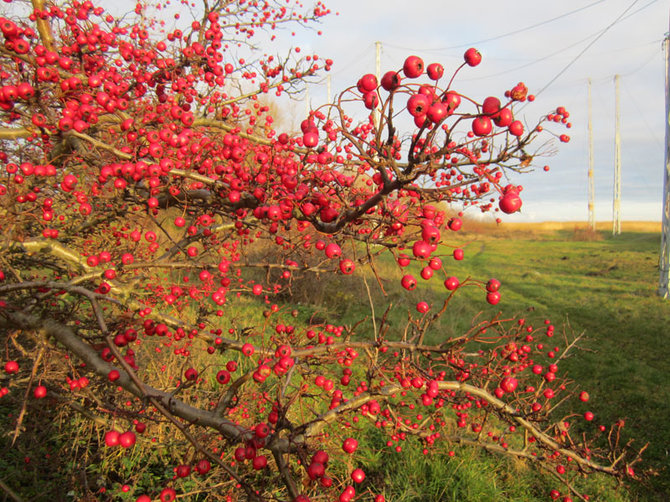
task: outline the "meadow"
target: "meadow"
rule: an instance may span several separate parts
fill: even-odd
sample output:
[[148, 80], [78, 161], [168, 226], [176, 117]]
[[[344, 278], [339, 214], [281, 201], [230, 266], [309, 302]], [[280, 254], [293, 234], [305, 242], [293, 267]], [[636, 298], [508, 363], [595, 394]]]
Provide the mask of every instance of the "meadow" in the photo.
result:
[[[572, 479], [572, 483], [593, 500], [613, 502], [666, 501], [670, 493], [669, 447], [670, 427], [670, 347], [665, 338], [670, 334], [670, 301], [657, 297], [660, 224], [624, 223], [622, 234], [613, 238], [610, 225], [602, 224], [594, 234], [585, 230], [583, 224], [489, 225], [468, 221], [461, 232], [449, 234], [445, 246], [436, 253], [443, 256], [447, 274], [486, 281], [493, 276], [502, 282], [502, 299], [497, 306], [488, 305], [481, 287], [462, 287], [450, 302], [448, 310], [426, 335], [426, 343], [436, 343], [465, 332], [475, 319], [521, 316], [536, 324], [550, 318], [559, 336], [580, 337], [578, 344], [560, 364], [560, 369], [591, 395], [589, 403], [564, 403], [565, 413], [591, 411], [596, 414], [593, 423], [574, 420], [583, 430], [625, 419], [622, 440], [638, 450], [648, 444], [640, 463], [635, 466], [638, 478], [620, 485], [604, 475]], [[76, 497], [78, 487], [106, 472], [107, 494], [115, 500], [135, 501], [134, 491], [156, 492], [170, 475], [180, 450], [169, 443], [167, 429], [156, 426], [152, 433], [162, 447], [150, 447], [147, 439], [129, 456], [94, 447], [106, 423], [90, 424], [77, 414], [31, 405], [18, 449], [10, 447], [10, 435], [2, 436], [0, 445], [8, 454], [0, 459], [0, 472], [8, 473], [1, 479], [32, 500]], [[394, 502], [458, 501], [463, 502], [515, 501], [520, 502], [548, 501], [550, 489], [565, 489], [550, 473], [530, 468], [525, 462], [492, 454], [477, 448], [441, 441], [424, 453], [424, 444], [413, 440], [387, 442], [390, 436], [360, 422], [357, 433], [360, 443], [356, 459], [365, 469], [369, 482]], [[447, 296], [442, 279], [421, 280], [416, 291], [406, 291], [399, 285], [402, 272], [386, 252], [375, 259], [376, 276], [369, 267], [362, 267], [352, 276], [331, 273], [294, 279], [290, 293], [273, 298], [300, 328], [323, 321], [357, 326], [357, 333], [365, 337], [385, 319], [392, 336], [398, 336], [418, 301], [426, 301], [437, 308]], [[257, 324], [267, 306], [255, 298], [244, 296], [231, 302], [227, 323], [239, 327]], [[182, 496], [193, 500], [220, 500], [213, 492], [209, 497], [195, 476], [181, 485]], [[13, 431], [11, 405], [7, 398], [0, 405], [1, 427]], [[30, 447], [42, 454], [31, 458], [29, 470], [22, 449]], [[460, 262], [450, 258], [454, 247], [463, 248], [466, 258]], [[166, 354], [164, 363], [171, 367], [182, 364], [178, 358]], [[352, 466], [335, 464], [331, 469], [344, 475]], [[68, 461], [55, 465], [51, 459], [56, 450]], [[411, 264], [409, 270], [419, 278], [419, 264]], [[125, 483], [135, 488], [126, 493], [121, 489]]]
[[614, 237], [607, 223], [601, 226], [595, 240], [576, 240], [587, 235], [580, 227], [517, 229], [518, 237], [472, 241], [473, 259], [463, 265], [474, 274], [497, 272], [505, 286], [505, 298], [501, 308], [533, 308], [535, 313], [570, 326], [576, 332], [584, 332], [579, 351], [567, 361], [566, 370], [589, 391], [602, 424], [621, 418], [626, 419], [626, 435], [639, 446], [650, 443], [644, 457], [649, 476], [630, 490], [630, 498], [642, 500], [667, 500], [670, 489], [668, 442], [670, 435], [670, 350], [667, 340], [670, 330], [670, 302], [657, 296], [660, 229], [652, 224], [624, 224], [622, 234]]
[[[641, 480], [617, 487], [602, 477], [587, 486], [594, 500], [667, 500], [670, 493], [669, 451], [670, 417], [670, 301], [657, 297], [660, 224], [624, 222], [622, 235], [612, 236], [611, 224], [599, 224], [596, 233], [586, 232], [584, 223], [483, 225], [470, 221], [452, 242], [466, 251], [464, 261], [446, 260], [449, 274], [486, 280], [494, 276], [502, 282], [502, 301], [494, 307], [487, 305], [479, 288], [462, 288], [431, 336], [440, 339], [457, 334], [468, 327], [474, 315], [491, 316], [500, 310], [505, 315], [520, 315], [537, 320], [548, 319], [565, 332], [581, 337], [576, 348], [562, 364], [562, 370], [591, 394], [590, 408], [596, 412], [596, 423], [609, 425], [619, 419], [625, 420], [623, 439], [639, 449], [649, 444], [637, 469]], [[382, 453], [384, 444], [372, 433], [369, 463], [386, 479], [390, 500], [414, 501], [425, 500], [483, 501], [488, 500], [546, 500], [550, 482], [518, 463], [466, 449], [449, 458], [453, 445], [424, 456], [419, 448], [405, 447], [404, 456]], [[438, 304], [445, 295], [441, 280], [422, 282], [416, 292], [405, 292], [398, 284], [399, 271], [391, 263], [380, 260], [376, 264], [386, 295], [381, 293], [372, 274], [367, 277], [368, 287], [338, 283], [346, 278], [331, 278], [321, 288], [316, 303], [330, 315], [339, 315], [343, 323], [370, 315], [367, 288], [374, 304], [393, 303], [388, 319], [399, 326], [419, 299]], [[308, 291], [305, 296], [313, 298], [317, 291]]]

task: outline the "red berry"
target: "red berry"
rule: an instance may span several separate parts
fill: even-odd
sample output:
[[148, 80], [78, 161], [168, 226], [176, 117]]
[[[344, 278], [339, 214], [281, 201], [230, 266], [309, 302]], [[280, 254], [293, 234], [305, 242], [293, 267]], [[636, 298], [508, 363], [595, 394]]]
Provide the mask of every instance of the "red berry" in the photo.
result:
[[490, 118], [486, 116], [478, 116], [473, 120], [472, 125], [472, 132], [477, 136], [481, 137], [486, 136], [492, 132], [492, 122]]
[[350, 454], [355, 452], [358, 446], [358, 442], [356, 439], [352, 438], [347, 438], [343, 443], [343, 444], [342, 448], [345, 452]]
[[451, 218], [448, 223], [448, 225], [449, 229], [453, 231], [457, 231], [461, 229], [462, 227], [462, 220], [459, 218]]
[[341, 272], [345, 275], [349, 275], [353, 273], [355, 268], [355, 265], [353, 261], [349, 259], [345, 259], [340, 261], [339, 267]]
[[514, 136], [518, 137], [522, 135], [524, 131], [523, 125], [520, 121], [516, 120], [511, 123], [508, 127], [509, 132]]
[[335, 258], [341, 256], [341, 251], [340, 246], [334, 243], [329, 243], [325, 248], [325, 253], [328, 258]]
[[411, 78], [417, 78], [423, 73], [424, 69], [424, 62], [420, 57], [416, 56], [409, 56], [405, 61], [403, 65], [403, 71], [406, 77]]
[[417, 281], [416, 280], [412, 275], [408, 274], [402, 277], [401, 283], [402, 287], [409, 291], [411, 291], [415, 289], [417, 285]]
[[359, 468], [357, 468], [352, 471], [351, 476], [352, 480], [356, 483], [361, 483], [365, 478], [365, 474], [363, 470]]
[[19, 370], [19, 366], [17, 362], [12, 360], [7, 362], [4, 367], [4, 371], [8, 374], [13, 374], [18, 372]]
[[211, 465], [209, 461], [205, 459], [202, 459], [197, 462], [195, 469], [201, 475], [207, 474], [210, 470], [211, 469]]
[[376, 76], [373, 74], [366, 74], [359, 80], [358, 85], [358, 90], [362, 93], [368, 93], [376, 90], [378, 85]]
[[132, 447], [135, 443], [136, 442], [136, 438], [135, 433], [131, 431], [126, 431], [128, 432], [125, 432], [119, 436], [119, 444], [124, 448], [128, 448]]
[[316, 451], [312, 458], [312, 462], [317, 462], [325, 465], [328, 461], [329, 457], [328, 453], [322, 450]]
[[496, 291], [492, 292], [488, 292], [486, 298], [487, 302], [492, 305], [496, 305], [499, 303], [501, 296], [500, 292]]
[[482, 105], [482, 113], [486, 115], [493, 115], [497, 113], [501, 108], [501, 104], [500, 100], [496, 97], [490, 96], [485, 99]]
[[498, 291], [501, 285], [500, 281], [494, 278], [492, 278], [487, 282], [486, 286], [486, 290], [489, 292], [493, 292]]
[[161, 491], [161, 492], [159, 496], [159, 500], [162, 502], [173, 502], [176, 498], [176, 491], [172, 488], [166, 488]]
[[500, 209], [507, 214], [512, 214], [520, 210], [522, 203], [518, 193], [513, 191], [509, 191], [501, 199], [499, 203]]
[[119, 443], [119, 438], [121, 434], [114, 430], [112, 430], [105, 433], [105, 442], [106, 446], [110, 447], [117, 446]]
[[307, 469], [307, 473], [311, 480], [315, 480], [322, 477], [325, 473], [325, 468], [323, 464], [319, 462], [312, 462]]
[[219, 370], [216, 375], [216, 379], [218, 383], [224, 385], [228, 383], [230, 381], [231, 377], [229, 371], [225, 370]]
[[396, 89], [400, 86], [401, 78], [398, 72], [390, 71], [383, 75], [381, 82], [381, 86], [387, 91], [392, 91]]
[[513, 377], [506, 377], [501, 380], [499, 385], [502, 390], [506, 393], [511, 393], [515, 391], [518, 385], [518, 380]]
[[477, 49], [473, 48], [469, 48], [464, 54], [464, 59], [467, 64], [472, 67], [477, 66], [481, 62], [482, 58], [481, 53]]
[[443, 76], [444, 72], [444, 68], [441, 64], [437, 63], [430, 63], [426, 69], [428, 77], [432, 80], [439, 80]]
[[460, 283], [457, 277], [451, 277], [447, 278], [447, 279], [444, 283], [446, 289], [450, 291], [452, 291], [458, 288]]
[[261, 439], [267, 437], [270, 433], [271, 429], [268, 425], [264, 423], [259, 423], [255, 428], [255, 435], [256, 437]]
[[188, 465], [183, 464], [178, 466], [177, 467], [175, 472], [177, 476], [178, 477], [183, 478], [189, 476], [191, 472], [191, 467]]
[[252, 462], [252, 465], [255, 470], [260, 470], [266, 467], [267, 465], [267, 457], [263, 455], [260, 455], [255, 457]]
[[430, 310], [430, 307], [428, 303], [424, 301], [417, 303], [416, 308], [417, 312], [424, 314]]
[[408, 100], [407, 105], [407, 109], [412, 117], [424, 117], [428, 111], [430, 105], [430, 101], [428, 97], [422, 94], [413, 94]]

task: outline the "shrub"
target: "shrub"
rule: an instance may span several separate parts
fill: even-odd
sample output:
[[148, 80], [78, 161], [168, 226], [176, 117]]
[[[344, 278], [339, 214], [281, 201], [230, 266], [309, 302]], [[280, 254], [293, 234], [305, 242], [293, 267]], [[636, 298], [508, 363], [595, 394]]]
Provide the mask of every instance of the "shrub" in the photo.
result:
[[[473, 445], [551, 470], [562, 482], [564, 493], [577, 492], [574, 475], [601, 472], [620, 477], [631, 474], [635, 456], [620, 456], [615, 432], [598, 431], [610, 441], [572, 437], [569, 419], [552, 417], [553, 404], [571, 398], [571, 385], [559, 367], [573, 342], [554, 342], [552, 323], [509, 318], [475, 319], [465, 332], [429, 344], [426, 338], [462, 287], [480, 288], [480, 299], [496, 305], [504, 291], [497, 280], [450, 277], [442, 243], [461, 228], [461, 218], [447, 216], [443, 205], [456, 203], [509, 213], [520, 209], [522, 186], [503, 184], [507, 174], [528, 170], [531, 148], [548, 126], [561, 127], [570, 114], [560, 106], [526, 128], [513, 116], [516, 104], [533, 100], [523, 82], [482, 101], [454, 87], [459, 72], [480, 63], [481, 55], [471, 48], [448, 80], [439, 65], [412, 56], [381, 79], [366, 74], [332, 103], [310, 111], [297, 135], [273, 129], [274, 119], [259, 97], [292, 92], [333, 63], [316, 55], [300, 57], [297, 48], [285, 61], [255, 52], [249, 61], [234, 57], [230, 39], [245, 43], [281, 23], [311, 23], [330, 12], [320, 3], [304, 10], [257, 2], [205, 5], [201, 20], [165, 33], [138, 3], [134, 14], [118, 20], [90, 1], [47, 4], [34, 0], [26, 17], [14, 1], [2, 21], [0, 128], [0, 334], [6, 358], [2, 393], [13, 438], [40, 457], [45, 448], [68, 459], [61, 473], [87, 465], [80, 479], [70, 474], [67, 492], [84, 499], [115, 485], [121, 498], [173, 500], [177, 493], [234, 500], [383, 500], [378, 481], [357, 464], [356, 437], [364, 427], [376, 427], [396, 442], [414, 438], [428, 449], [436, 442]], [[384, 290], [383, 256], [391, 257], [399, 280], [415, 304], [403, 326], [387, 322], [388, 306], [373, 305], [374, 326], [319, 319], [290, 305], [293, 277], [303, 276], [302, 296], [311, 302], [339, 294], [364, 305], [373, 294], [354, 280], [365, 266]], [[429, 303], [422, 295], [425, 281], [444, 283], [442, 301]], [[43, 492], [61, 498], [64, 487], [46, 478]], [[320, 290], [317, 273], [338, 277]], [[238, 88], [230, 85], [231, 74], [243, 82]]]

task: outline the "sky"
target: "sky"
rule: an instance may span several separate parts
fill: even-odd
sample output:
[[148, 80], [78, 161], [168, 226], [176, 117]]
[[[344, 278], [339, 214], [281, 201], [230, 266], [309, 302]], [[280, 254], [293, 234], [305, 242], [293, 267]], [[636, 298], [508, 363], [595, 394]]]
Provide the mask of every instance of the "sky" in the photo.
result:
[[[669, 28], [669, 4], [663, 0], [515, 0], [511, 1], [489, 0], [452, 1], [434, 0], [322, 0], [332, 12], [311, 29], [289, 28], [278, 32], [278, 40], [262, 50], [284, 55], [289, 47], [299, 46], [303, 53], [335, 60], [330, 75], [332, 95], [353, 85], [365, 73], [375, 73], [375, 42], [381, 42], [381, 73], [400, 69], [407, 55], [419, 55], [426, 63], [439, 62], [445, 67], [445, 75], [462, 64], [464, 50], [475, 46], [484, 56], [479, 66], [462, 70], [456, 78], [453, 88], [480, 101], [490, 95], [501, 95], [522, 80], [537, 97], [536, 101], [515, 116], [534, 125], [538, 117], [562, 105], [570, 112], [571, 130], [557, 129], [572, 136], [568, 144], [556, 142], [556, 155], [539, 160], [536, 171], [512, 178], [512, 182], [523, 185], [521, 212], [504, 217], [508, 221], [588, 221], [588, 79], [592, 81], [592, 118], [596, 221], [612, 221], [615, 150], [615, 75], [620, 75], [621, 220], [661, 221], [665, 146], [665, 57], [662, 43]], [[328, 102], [326, 79], [308, 86], [309, 99], [313, 109]], [[304, 101], [284, 105], [296, 125], [307, 115]], [[109, 10], [128, 10], [131, 0], [116, 3], [100, 2]], [[294, 4], [297, 0], [276, 0], [280, 3]], [[547, 163], [551, 169], [546, 173], [540, 168]]]
[[[340, 0], [325, 3], [335, 13], [323, 19], [317, 30], [299, 32], [287, 42], [300, 46], [303, 51], [334, 60], [330, 83], [334, 93], [355, 84], [361, 75], [375, 72], [375, 42], [381, 42], [381, 73], [399, 69], [407, 56], [414, 54], [429, 62], [443, 63], [446, 73], [460, 65], [465, 49], [475, 47], [484, 55], [481, 65], [460, 71], [453, 87], [481, 100], [488, 95], [499, 95], [522, 80], [538, 98], [520, 113], [531, 123], [558, 105], [567, 107], [573, 126], [568, 132], [572, 140], [566, 144], [557, 142], [558, 153], [542, 160], [535, 172], [515, 177], [513, 181], [524, 186], [522, 212], [504, 218], [508, 221], [586, 221], [588, 217], [587, 171], [588, 167], [588, 78], [592, 80], [592, 112], [596, 220], [612, 220], [615, 145], [615, 75], [620, 75], [621, 219], [661, 221], [665, 134], [665, 58], [662, 41], [668, 31], [669, 7], [664, 0], [564, 0], [556, 3], [543, 0], [478, 0], [466, 2], [378, 0]], [[328, 101], [326, 84], [309, 86], [309, 95], [313, 108]], [[541, 170], [545, 163], [551, 166], [549, 173]]]

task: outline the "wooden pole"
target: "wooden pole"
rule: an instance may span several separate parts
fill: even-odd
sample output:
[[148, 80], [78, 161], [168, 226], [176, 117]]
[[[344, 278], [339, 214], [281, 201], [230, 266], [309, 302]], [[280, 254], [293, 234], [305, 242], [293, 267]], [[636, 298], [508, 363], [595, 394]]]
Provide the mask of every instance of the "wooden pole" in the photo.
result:
[[329, 105], [331, 102], [332, 104], [332, 88], [331, 77], [330, 73], [327, 77], [327, 97]]
[[670, 298], [670, 32], [667, 33], [664, 42], [665, 54], [666, 58], [665, 65], [665, 134], [666, 143], [664, 179], [662, 227], [661, 246], [659, 262], [660, 276], [658, 294], [666, 299]]
[[375, 42], [376, 52], [376, 75], [378, 82], [381, 80], [381, 43], [382, 42], [379, 41]]
[[615, 160], [613, 214], [613, 235], [619, 235], [621, 232], [621, 217], [620, 213], [621, 193], [621, 186], [620, 131], [620, 101], [619, 97], [620, 81], [620, 75], [616, 74], [615, 79]]
[[[376, 58], [376, 73], [377, 81], [380, 82], [381, 78], [381, 41], [375, 42]], [[380, 116], [379, 104], [373, 109], [373, 122], [376, 128], [380, 127], [379, 126]]]
[[594, 176], [593, 139], [592, 116], [592, 95], [591, 91], [592, 83], [590, 77], [588, 80], [588, 130], [589, 152], [588, 183], [588, 216], [589, 226], [592, 232], [596, 230], [596, 225], [594, 205], [595, 201]]

